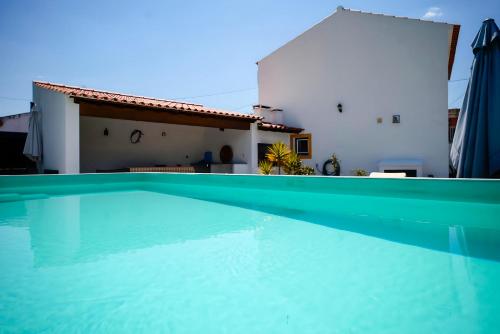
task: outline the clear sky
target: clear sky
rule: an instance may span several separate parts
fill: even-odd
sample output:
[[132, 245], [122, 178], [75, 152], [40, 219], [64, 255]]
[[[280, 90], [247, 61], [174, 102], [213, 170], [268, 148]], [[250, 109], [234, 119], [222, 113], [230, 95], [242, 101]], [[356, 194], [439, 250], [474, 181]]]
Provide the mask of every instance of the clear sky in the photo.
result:
[[[428, 17], [433, 20], [462, 24], [452, 80], [468, 78], [472, 57], [470, 45], [484, 18], [493, 17], [500, 25], [500, 0], [448, 0], [436, 1], [398, 0], [386, 1], [266, 0], [238, 1], [234, 0], [110, 1], [48, 1], [0, 0], [0, 116], [28, 111], [32, 79], [162, 98], [185, 100], [234, 111], [251, 112], [251, 104], [257, 103], [257, 68], [255, 62], [335, 11], [338, 5], [353, 9], [416, 18]], [[460, 107], [467, 81], [450, 81], [449, 86], [449, 107]]]

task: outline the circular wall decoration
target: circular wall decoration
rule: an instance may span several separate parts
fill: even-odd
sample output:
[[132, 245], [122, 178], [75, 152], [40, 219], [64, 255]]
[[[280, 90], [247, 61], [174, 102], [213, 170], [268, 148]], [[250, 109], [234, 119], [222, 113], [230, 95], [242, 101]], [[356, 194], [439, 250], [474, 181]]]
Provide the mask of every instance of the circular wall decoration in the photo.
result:
[[231, 147], [232, 146], [226, 145], [222, 147], [220, 151], [220, 158], [221, 162], [226, 164], [231, 162], [233, 158], [233, 151]]
[[143, 132], [140, 130], [136, 129], [132, 131], [130, 135], [130, 141], [132, 144], [136, 144], [140, 142], [142, 135], [143, 137]]

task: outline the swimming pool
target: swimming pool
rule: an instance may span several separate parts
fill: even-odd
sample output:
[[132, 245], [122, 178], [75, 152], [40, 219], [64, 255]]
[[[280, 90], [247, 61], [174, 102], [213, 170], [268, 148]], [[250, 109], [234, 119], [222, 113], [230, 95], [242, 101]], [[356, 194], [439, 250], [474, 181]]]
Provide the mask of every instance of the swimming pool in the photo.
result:
[[462, 180], [411, 180], [348, 178], [154, 174], [0, 176], [0, 332], [66, 332], [265, 333], [427, 333], [494, 333], [500, 328], [500, 184], [496, 181]]

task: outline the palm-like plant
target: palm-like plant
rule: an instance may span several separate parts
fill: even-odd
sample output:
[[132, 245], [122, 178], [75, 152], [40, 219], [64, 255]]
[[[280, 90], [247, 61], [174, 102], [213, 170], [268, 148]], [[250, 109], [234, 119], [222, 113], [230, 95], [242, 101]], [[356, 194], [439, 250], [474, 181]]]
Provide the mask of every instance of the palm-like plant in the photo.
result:
[[294, 152], [290, 152], [290, 153], [284, 163], [284, 172], [289, 175], [300, 175], [300, 171], [302, 167], [302, 163], [298, 155]]
[[277, 142], [273, 144], [268, 148], [268, 153], [266, 154], [266, 158], [271, 162], [275, 164], [278, 168], [278, 174], [281, 174], [281, 167], [287, 160], [290, 153], [290, 150], [287, 145], [286, 145], [282, 142]]
[[273, 163], [267, 160], [263, 160], [259, 162], [259, 169], [261, 174], [265, 175], [269, 175], [272, 173]]

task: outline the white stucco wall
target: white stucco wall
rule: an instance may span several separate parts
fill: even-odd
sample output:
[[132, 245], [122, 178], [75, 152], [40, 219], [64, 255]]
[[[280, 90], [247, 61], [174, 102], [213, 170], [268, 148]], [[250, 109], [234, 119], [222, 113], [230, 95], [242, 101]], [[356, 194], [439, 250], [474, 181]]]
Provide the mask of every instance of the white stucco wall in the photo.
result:
[[272, 144], [277, 142], [280, 141], [288, 145], [290, 144], [290, 134], [286, 133], [267, 131], [258, 131], [258, 138], [257, 142], [260, 143], [267, 143]]
[[223, 145], [231, 145], [233, 152], [233, 162], [238, 163], [250, 163], [251, 158], [250, 145], [250, 131], [246, 130], [241, 130], [225, 129], [223, 132], [216, 128], [204, 128], [205, 132], [204, 143], [201, 147], [207, 147], [206, 151], [212, 151], [213, 155], [214, 161], [218, 162], [220, 161], [219, 152]]
[[[81, 172], [93, 172], [97, 169], [114, 169], [138, 166], [171, 165], [187, 165], [198, 162], [203, 159], [203, 152], [212, 151], [214, 162], [219, 162], [219, 152], [223, 145], [231, 145], [234, 154], [233, 162], [244, 163], [249, 161], [250, 138], [249, 131], [225, 129], [223, 132], [215, 128], [135, 121], [90, 117], [81, 117], [80, 132]], [[132, 144], [129, 139], [131, 132], [136, 129], [141, 130], [144, 134], [139, 144]], [[103, 136], [104, 128], [108, 128], [109, 136]], [[166, 135], [162, 136], [163, 131]]]
[[79, 173], [80, 164], [79, 139], [79, 106], [73, 102], [71, 98], [65, 95], [33, 85], [33, 99], [38, 109], [42, 114], [43, 157], [43, 168], [57, 170], [61, 173]]
[[[342, 174], [349, 175], [354, 168], [363, 168], [369, 171], [377, 171], [377, 162], [383, 159], [423, 159], [423, 175], [432, 174], [437, 177], [448, 177], [447, 108], [448, 40], [451, 25], [355, 12], [345, 10], [337, 12], [265, 58], [258, 63], [259, 103], [284, 110], [284, 122], [288, 125], [304, 128], [306, 133], [312, 133], [313, 159], [304, 161], [309, 165], [322, 164], [334, 151], [341, 160]], [[395, 113], [401, 116], [401, 124], [392, 124], [392, 117]], [[343, 104], [343, 114], [337, 111], [337, 103]], [[381, 124], [376, 123], [379, 116], [384, 120]]]

